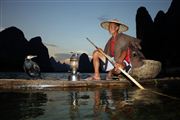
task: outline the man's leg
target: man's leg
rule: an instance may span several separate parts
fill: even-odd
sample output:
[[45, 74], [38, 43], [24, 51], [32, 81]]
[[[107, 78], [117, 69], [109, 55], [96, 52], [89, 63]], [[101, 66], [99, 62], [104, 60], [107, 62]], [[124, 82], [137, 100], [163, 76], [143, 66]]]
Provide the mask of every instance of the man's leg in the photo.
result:
[[114, 68], [113, 64], [106, 59], [107, 60], [106, 63], [106, 70], [108, 73], [106, 77], [106, 80], [112, 80], [112, 75], [113, 73], [112, 72]]
[[112, 80], [112, 70], [110, 70], [107, 75], [106, 78], [106, 80]]
[[92, 76], [96, 79], [100, 79], [100, 74], [99, 69], [100, 65], [100, 61], [101, 59], [104, 63], [106, 59], [98, 50], [95, 50], [93, 53], [93, 60], [94, 72], [94, 76]]

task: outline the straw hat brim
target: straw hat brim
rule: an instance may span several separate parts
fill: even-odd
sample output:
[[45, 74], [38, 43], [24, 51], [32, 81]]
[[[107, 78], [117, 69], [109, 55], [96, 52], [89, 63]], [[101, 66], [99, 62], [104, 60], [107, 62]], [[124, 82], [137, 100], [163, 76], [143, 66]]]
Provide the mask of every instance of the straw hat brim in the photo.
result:
[[124, 32], [128, 30], [128, 26], [118, 21], [111, 20], [109, 21], [105, 21], [101, 23], [101, 27], [107, 30], [109, 29], [109, 24], [113, 22], [114, 23], [119, 24], [120, 27], [118, 33]]

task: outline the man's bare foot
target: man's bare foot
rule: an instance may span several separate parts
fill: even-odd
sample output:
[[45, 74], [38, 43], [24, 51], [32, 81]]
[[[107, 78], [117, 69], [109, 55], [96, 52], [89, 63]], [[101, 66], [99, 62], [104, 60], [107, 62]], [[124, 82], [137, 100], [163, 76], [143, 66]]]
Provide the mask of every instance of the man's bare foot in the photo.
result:
[[99, 77], [94, 76], [89, 76], [91, 77], [86, 78], [86, 80], [99, 80], [102, 79], [98, 76]]
[[112, 80], [112, 73], [113, 72], [109, 71], [106, 77], [106, 80]]

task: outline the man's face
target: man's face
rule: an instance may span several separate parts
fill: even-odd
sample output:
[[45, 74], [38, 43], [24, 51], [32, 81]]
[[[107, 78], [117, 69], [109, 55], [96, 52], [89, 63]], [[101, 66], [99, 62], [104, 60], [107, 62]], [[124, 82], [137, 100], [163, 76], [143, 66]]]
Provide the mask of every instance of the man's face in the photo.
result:
[[119, 26], [115, 23], [110, 23], [109, 25], [109, 29], [108, 29], [110, 33], [111, 34], [115, 34], [113, 33], [118, 32], [119, 28]]

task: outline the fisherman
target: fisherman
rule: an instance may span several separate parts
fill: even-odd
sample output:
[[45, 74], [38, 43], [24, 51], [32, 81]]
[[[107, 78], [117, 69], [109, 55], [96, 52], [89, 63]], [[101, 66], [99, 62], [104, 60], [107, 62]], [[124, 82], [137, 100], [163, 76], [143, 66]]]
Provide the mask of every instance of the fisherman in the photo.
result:
[[118, 69], [119, 67], [123, 69], [127, 72], [128, 72], [133, 68], [139, 67], [143, 65], [142, 59], [144, 58], [143, 54], [138, 50], [141, 49], [140, 42], [140, 40], [128, 35], [122, 33], [128, 30], [128, 26], [122, 23], [118, 20], [117, 19], [113, 19], [113, 20], [104, 21], [100, 24], [102, 28], [108, 30], [111, 35], [110, 39], [108, 41], [105, 46], [104, 52], [115, 60], [115, 65], [112, 65], [112, 63], [108, 61], [106, 57], [100, 52], [99, 51], [103, 49], [99, 48], [98, 49], [100, 50], [95, 50], [93, 53], [93, 59], [94, 75], [90, 77], [87, 78], [87, 80], [98, 80], [102, 79], [100, 77], [99, 67], [102, 65], [104, 70], [109, 72], [108, 73], [105, 79], [112, 79], [112, 76], [120, 74], [121, 71]]

